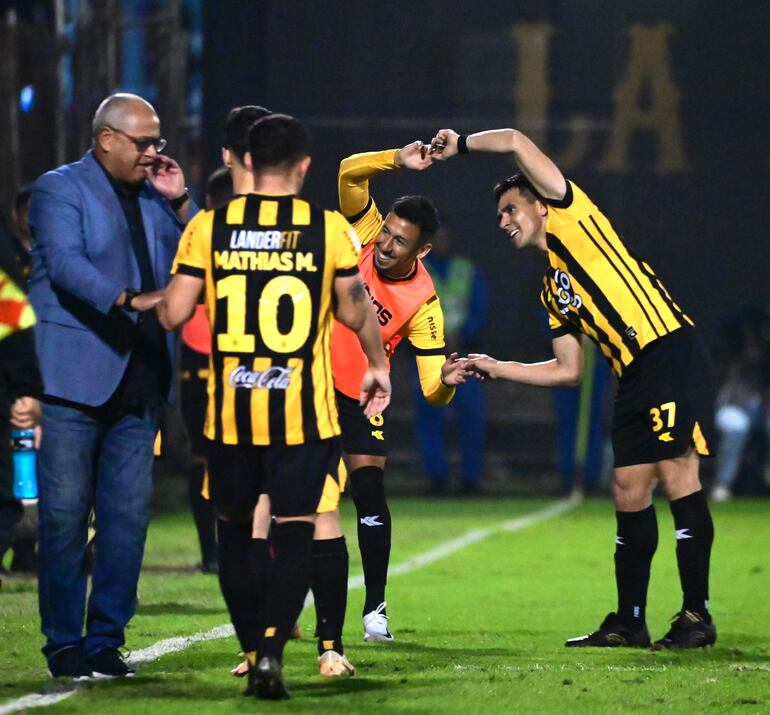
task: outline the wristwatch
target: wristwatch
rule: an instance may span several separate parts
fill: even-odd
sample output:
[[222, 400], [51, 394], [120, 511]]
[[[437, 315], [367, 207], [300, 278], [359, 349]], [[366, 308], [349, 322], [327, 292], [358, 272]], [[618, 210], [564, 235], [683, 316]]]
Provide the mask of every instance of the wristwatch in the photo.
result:
[[136, 312], [137, 309], [131, 304], [134, 298], [142, 293], [143, 291], [132, 288], [127, 288], [125, 291], [125, 300], [123, 305], [123, 309], [129, 312]]
[[169, 200], [169, 203], [172, 209], [175, 211], [179, 210], [190, 197], [187, 189], [185, 187], [184, 193], [178, 197]]

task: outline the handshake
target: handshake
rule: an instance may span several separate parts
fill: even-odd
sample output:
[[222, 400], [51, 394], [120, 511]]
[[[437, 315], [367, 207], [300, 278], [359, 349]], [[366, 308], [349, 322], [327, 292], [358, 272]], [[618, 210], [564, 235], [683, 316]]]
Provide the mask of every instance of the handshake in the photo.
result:
[[499, 361], [485, 354], [470, 353], [464, 357], [460, 357], [457, 352], [453, 352], [447, 358], [441, 369], [441, 380], [444, 385], [452, 387], [465, 383], [471, 375], [482, 380], [489, 379], [494, 379], [498, 377], [497, 368]]

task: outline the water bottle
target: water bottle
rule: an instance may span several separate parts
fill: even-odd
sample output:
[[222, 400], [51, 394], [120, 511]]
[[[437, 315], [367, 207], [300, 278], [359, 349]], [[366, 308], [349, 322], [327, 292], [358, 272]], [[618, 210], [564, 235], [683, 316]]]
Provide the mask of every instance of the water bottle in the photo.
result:
[[35, 432], [30, 429], [12, 430], [14, 477], [14, 496], [19, 499], [36, 499], [38, 495], [38, 490], [36, 470]]

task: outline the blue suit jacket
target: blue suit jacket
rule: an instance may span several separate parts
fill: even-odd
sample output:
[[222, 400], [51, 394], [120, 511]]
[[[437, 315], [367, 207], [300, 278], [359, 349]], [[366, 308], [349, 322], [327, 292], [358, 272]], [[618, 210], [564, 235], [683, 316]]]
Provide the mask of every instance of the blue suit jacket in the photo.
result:
[[[124, 212], [109, 180], [90, 150], [80, 161], [60, 167], [41, 176], [33, 187], [29, 216], [33, 236], [32, 269], [29, 281], [29, 297], [38, 317], [35, 333], [36, 345], [47, 394], [82, 404], [96, 406], [105, 403], [116, 389], [124, 374], [131, 354], [131, 336], [137, 315], [112, 308], [121, 291], [141, 286], [140, 274]], [[165, 287], [170, 279], [170, 269], [183, 228], [166, 200], [146, 182], [139, 199], [150, 258], [157, 288]], [[174, 335], [169, 333], [167, 340], [169, 360], [173, 357]], [[191, 217], [198, 208], [191, 206]]]

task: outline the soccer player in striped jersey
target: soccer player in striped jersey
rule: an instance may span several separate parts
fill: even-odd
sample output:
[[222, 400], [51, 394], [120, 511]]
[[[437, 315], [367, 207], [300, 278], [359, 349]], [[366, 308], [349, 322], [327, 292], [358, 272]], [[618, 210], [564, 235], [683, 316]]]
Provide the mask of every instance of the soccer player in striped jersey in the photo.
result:
[[713, 525], [699, 477], [699, 458], [712, 455], [714, 390], [709, 358], [702, 340], [689, 317], [681, 310], [648, 264], [633, 255], [606, 216], [576, 184], [566, 179], [552, 160], [521, 132], [506, 128], [462, 136], [449, 129], [439, 130], [431, 145], [435, 158], [443, 160], [468, 152], [492, 152], [512, 155], [521, 171], [495, 186], [499, 226], [517, 248], [532, 246], [544, 252], [548, 261], [541, 297], [550, 319], [554, 359], [539, 363], [501, 362], [487, 356], [470, 356], [472, 367], [484, 376], [543, 386], [578, 384], [583, 368], [581, 337], [586, 335], [597, 344], [619, 379], [612, 430], [615, 463], [613, 489], [617, 521], [615, 560], [618, 606], [593, 633], [568, 640], [566, 646], [649, 646], [645, 612], [651, 561], [657, 546], [658, 530], [651, 492], [660, 480], [673, 513], [683, 603], [667, 634], [654, 644], [659, 648], [690, 648], [714, 644], [717, 633], [708, 608], [708, 584]]
[[274, 560], [269, 562], [266, 543], [252, 555], [260, 564], [241, 577], [259, 579], [261, 602], [226, 601], [233, 621], [241, 624], [240, 630], [264, 628], [258, 648], [246, 654], [250, 664], [248, 693], [271, 700], [289, 697], [280, 669], [284, 645], [300, 611], [310, 582], [314, 521], [324, 502], [338, 500], [339, 424], [329, 353], [334, 316], [356, 334], [369, 362], [360, 386], [360, 403], [369, 416], [384, 410], [390, 399], [390, 384], [376, 320], [357, 268], [359, 245], [355, 232], [338, 212], [324, 210], [297, 197], [310, 163], [307, 129], [293, 117], [272, 114], [259, 120], [249, 129], [249, 153], [255, 189], [217, 210], [201, 212], [190, 222], [181, 240], [174, 266], [175, 275], [157, 311], [165, 329], [175, 329], [192, 316], [199, 293], [204, 289], [212, 339], [205, 434], [210, 477], [210, 493], [219, 517], [220, 570], [233, 571], [229, 559], [240, 559], [250, 551], [251, 519], [259, 496], [267, 493], [274, 516], [273, 536]]

